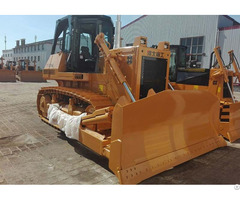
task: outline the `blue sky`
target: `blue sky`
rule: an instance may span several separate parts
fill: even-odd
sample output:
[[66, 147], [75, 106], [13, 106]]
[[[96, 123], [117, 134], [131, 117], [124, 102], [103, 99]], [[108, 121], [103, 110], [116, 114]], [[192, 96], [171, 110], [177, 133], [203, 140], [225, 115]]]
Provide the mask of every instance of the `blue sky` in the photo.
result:
[[[27, 43], [31, 43], [35, 41], [35, 34], [37, 37], [37, 41], [52, 39], [54, 32], [56, 20], [64, 16], [65, 15], [0, 15], [0, 55], [2, 55], [2, 50], [5, 49], [4, 37], [6, 34], [7, 42], [6, 46], [8, 50], [15, 47], [16, 40], [25, 38]], [[127, 24], [141, 16], [142, 15], [121, 15], [122, 25], [123, 26]], [[240, 15], [229, 15], [239, 22], [240, 22]], [[112, 18], [114, 25], [116, 21], [116, 15], [109, 15]]]
[[[45, 40], [53, 38], [55, 28], [56, 20], [66, 15], [0, 15], [0, 55], [2, 55], [2, 52], [5, 48], [4, 38], [6, 34], [6, 41], [7, 41], [6, 45], [7, 49], [11, 49], [11, 48], [15, 47], [16, 41], [17, 40], [25, 38], [27, 43], [31, 43], [35, 41], [35, 34], [37, 37], [37, 41]], [[122, 23], [122, 27], [142, 15], [121, 15]], [[114, 24], [115, 26], [116, 19], [116, 15], [108, 15], [112, 18]]]

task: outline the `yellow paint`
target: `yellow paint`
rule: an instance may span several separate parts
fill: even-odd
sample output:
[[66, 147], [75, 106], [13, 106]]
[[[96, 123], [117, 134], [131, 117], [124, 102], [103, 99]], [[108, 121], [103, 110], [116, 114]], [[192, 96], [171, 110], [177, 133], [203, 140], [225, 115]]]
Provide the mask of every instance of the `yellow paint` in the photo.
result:
[[99, 85], [99, 89], [102, 93], [103, 92], [103, 88], [104, 86], [103, 85]]
[[198, 90], [199, 86], [198, 85], [194, 85], [194, 90]]
[[221, 87], [218, 87], [218, 93], [222, 92], [221, 91]]

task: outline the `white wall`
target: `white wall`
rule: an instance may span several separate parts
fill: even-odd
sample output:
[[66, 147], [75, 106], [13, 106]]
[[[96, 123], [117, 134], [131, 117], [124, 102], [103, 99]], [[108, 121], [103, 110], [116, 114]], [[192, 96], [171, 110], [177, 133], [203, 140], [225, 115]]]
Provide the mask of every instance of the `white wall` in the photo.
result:
[[215, 46], [216, 38], [218, 23], [219, 15], [199, 15], [201, 16], [193, 15], [195, 16], [189, 15], [150, 15], [143, 17], [139, 20], [122, 29], [121, 35], [123, 39], [123, 47], [128, 43], [133, 43], [135, 36], [148, 36], [148, 46], [152, 46], [154, 44], [158, 44], [159, 41], [168, 41], [172, 44], [180, 44], [180, 38], [202, 36], [204, 36], [204, 47], [203, 52], [207, 55], [203, 57], [202, 63], [202, 67], [208, 68], [210, 55], [213, 50]]
[[2, 50], [2, 55], [4, 59], [3, 62], [5, 65], [7, 61], [12, 61], [13, 59], [13, 50], [11, 49], [9, 50]]
[[221, 48], [222, 53], [222, 57], [226, 65], [230, 62], [229, 61], [228, 51], [233, 50], [234, 50], [234, 53], [237, 58], [239, 63], [240, 63], [240, 27], [239, 27], [236, 29], [224, 30], [220, 31], [219, 38], [219, 45]]
[[[23, 58], [24, 59], [29, 57], [30, 63], [30, 65], [33, 65], [33, 62], [31, 61], [31, 57], [33, 57], [33, 61], [35, 56], [36, 56], [36, 66], [38, 70], [38, 66], [42, 69], [44, 68], [47, 61], [51, 53], [52, 45], [52, 43], [48, 42], [45, 43], [40, 43], [40, 50], [36, 49], [36, 51], [32, 51], [17, 53], [13, 53], [13, 57], [15, 58], [15, 61]], [[59, 51], [59, 47], [58, 44], [56, 48], [58, 52]], [[42, 44], [44, 44], [44, 48], [42, 51]], [[26, 46], [31, 46], [31, 44], [26, 44]], [[40, 61], [38, 61], [38, 56], [40, 56]]]

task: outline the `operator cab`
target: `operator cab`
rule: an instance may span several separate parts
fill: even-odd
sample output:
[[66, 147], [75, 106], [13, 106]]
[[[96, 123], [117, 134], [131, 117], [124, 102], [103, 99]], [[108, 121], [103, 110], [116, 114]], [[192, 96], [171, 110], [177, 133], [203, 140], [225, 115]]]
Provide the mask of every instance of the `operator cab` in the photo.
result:
[[186, 67], [186, 55], [187, 47], [182, 45], [170, 45], [171, 56], [170, 57], [170, 62], [169, 77], [170, 81], [176, 81], [177, 79], [177, 73], [179, 69], [185, 69]]
[[170, 63], [169, 78], [171, 82], [175, 82], [181, 84], [193, 85], [197, 85], [208, 86], [209, 82], [209, 77], [210, 69], [200, 68], [195, 68], [190, 62], [190, 66], [187, 66], [187, 62], [186, 58], [187, 52], [187, 47], [182, 45], [170, 45], [171, 56], [170, 59]]
[[7, 61], [6, 64], [6, 68], [10, 70], [12, 65], [14, 68], [16, 65], [16, 61]]
[[67, 54], [67, 72], [75, 72], [96, 73], [101, 72], [101, 68], [98, 64], [99, 58], [99, 50], [96, 44], [94, 44], [95, 37], [101, 32], [103, 32], [105, 36], [105, 40], [109, 43], [112, 49], [113, 43], [113, 37], [114, 31], [113, 24], [111, 18], [107, 16], [85, 15], [80, 15], [76, 16], [67, 16], [57, 21], [54, 39], [54, 42], [51, 53], [54, 54], [60, 49], [62, 52]]
[[27, 62], [25, 60], [21, 59], [19, 60], [18, 61], [19, 65], [18, 63], [19, 66], [19, 70], [21, 70], [19, 71], [26, 70]]

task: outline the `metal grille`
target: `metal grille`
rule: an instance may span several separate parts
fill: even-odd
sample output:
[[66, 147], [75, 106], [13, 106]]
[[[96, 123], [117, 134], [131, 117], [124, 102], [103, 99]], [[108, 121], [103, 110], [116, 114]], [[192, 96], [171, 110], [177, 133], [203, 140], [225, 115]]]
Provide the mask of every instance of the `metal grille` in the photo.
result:
[[155, 58], [149, 57], [143, 57], [142, 60], [142, 68], [141, 77], [140, 94], [140, 98], [143, 98], [147, 96], [148, 90], [152, 88], [156, 93], [164, 90], [165, 88], [166, 81], [167, 61], [166, 59]]

